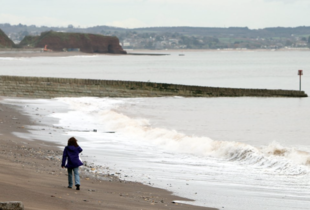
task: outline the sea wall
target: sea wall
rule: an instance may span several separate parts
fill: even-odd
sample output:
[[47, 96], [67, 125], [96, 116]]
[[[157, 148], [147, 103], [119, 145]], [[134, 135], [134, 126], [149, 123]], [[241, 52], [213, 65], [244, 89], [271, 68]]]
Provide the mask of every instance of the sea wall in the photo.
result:
[[8, 76], [0, 76], [0, 96], [17, 97], [40, 98], [67, 97], [79, 97], [83, 96], [96, 97], [157, 97], [172, 96], [195, 97], [241, 97], [245, 96], [250, 97], [307, 97], [304, 91], [282, 90], [254, 89], [225, 88], [182, 85], [160, 83], [146, 82], [123, 81], [105, 80], [80, 79], [58, 78], [28, 77]]

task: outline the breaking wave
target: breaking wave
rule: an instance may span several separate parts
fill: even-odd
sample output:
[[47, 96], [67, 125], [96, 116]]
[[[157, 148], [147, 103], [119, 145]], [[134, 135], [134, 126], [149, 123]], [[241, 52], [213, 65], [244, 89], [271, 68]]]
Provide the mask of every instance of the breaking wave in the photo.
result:
[[0, 57], [0, 60], [18, 60], [22, 59], [20, 58], [16, 57], [18, 58], [12, 57]]
[[285, 147], [275, 142], [263, 147], [256, 147], [246, 144], [238, 142], [222, 141], [218, 141], [205, 137], [190, 136], [176, 131], [163, 128], [154, 127], [145, 119], [133, 119], [115, 110], [119, 104], [125, 103], [120, 100], [87, 98], [72, 99], [64, 98], [60, 98], [61, 101], [69, 104], [77, 116], [82, 113], [92, 116], [97, 125], [102, 125], [102, 129], [114, 131], [126, 137], [126, 140], [135, 143], [142, 143], [155, 146], [170, 152], [191, 154], [203, 158], [209, 158], [207, 157], [217, 158], [228, 161], [233, 161], [262, 170], [267, 173], [273, 173], [287, 175], [300, 175], [309, 174], [310, 156], [308, 152], [298, 150], [294, 148]]

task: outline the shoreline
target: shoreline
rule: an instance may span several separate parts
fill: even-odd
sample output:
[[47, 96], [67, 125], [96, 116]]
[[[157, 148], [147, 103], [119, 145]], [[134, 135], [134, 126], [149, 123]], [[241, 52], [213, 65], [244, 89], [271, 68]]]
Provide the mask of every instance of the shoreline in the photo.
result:
[[168, 53], [177, 53], [184, 54], [188, 52], [297, 52], [295, 51], [302, 52], [306, 52], [310, 51], [310, 48], [293, 48], [271, 49], [243, 49], [239, 48], [233, 49], [227, 48], [229, 49], [166, 49], [160, 50], [138, 49], [124, 49], [129, 54], [108, 54], [110, 53], [105, 54], [77, 52], [44, 52], [39, 49], [0, 49], [0, 58], [3, 57], [13, 58], [24, 57], [28, 58], [37, 57], [60, 57], [81, 56], [126, 56], [134, 55], [137, 56], [152, 56], [167, 55], [171, 55]]
[[[28, 140], [16, 137], [12, 132], [18, 132], [27, 133], [26, 125], [36, 125], [36, 122], [32, 122], [29, 116], [26, 116], [13, 105], [9, 105], [0, 103], [1, 134], [0, 137], [0, 166], [2, 169], [0, 175], [0, 195], [1, 201], [11, 201], [15, 200], [23, 202], [26, 210], [37, 209], [101, 209], [105, 208], [110, 209], [168, 209], [198, 209], [213, 210], [214, 208], [201, 207], [182, 204], [182, 201], [191, 201], [188, 199], [175, 196], [170, 192], [134, 182], [127, 182], [108, 174], [104, 174], [100, 177], [94, 178], [87, 171], [92, 168], [82, 167], [86, 169], [81, 171], [81, 191], [70, 190], [66, 187], [67, 183], [66, 170], [60, 168], [60, 160], [62, 152], [58, 147], [60, 145], [36, 139], [30, 141]], [[179, 204], [176, 200], [180, 200]]]
[[155, 52], [159, 53], [163, 53], [176, 52], [180, 53], [193, 52], [266, 52], [289, 51], [310, 51], [310, 48], [291, 48], [271, 49], [251, 49], [235, 48], [237, 49], [231, 48], [227, 48], [223, 49], [165, 49], [159, 50], [139, 49], [123, 49], [127, 51], [127, 53], [137, 52], [146, 52], [155, 53]]
[[28, 52], [22, 51], [18, 51], [6, 52], [0, 51], [0, 57], [10, 57], [8, 58], [14, 57], [12, 58], [19, 57], [30, 57], [28, 58], [37, 57], [61, 57], [78, 56], [90, 56], [99, 55], [97, 54], [92, 54], [80, 52], [46, 52], [32, 51]]

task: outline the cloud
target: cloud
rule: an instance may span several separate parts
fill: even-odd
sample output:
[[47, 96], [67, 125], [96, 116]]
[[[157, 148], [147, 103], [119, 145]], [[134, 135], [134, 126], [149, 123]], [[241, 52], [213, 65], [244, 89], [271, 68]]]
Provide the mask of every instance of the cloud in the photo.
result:
[[181, 20], [180, 18], [174, 17], [169, 17], [165, 14], [158, 14], [153, 20], [151, 23], [151, 25], [156, 26], [187, 26], [192, 24], [189, 21], [185, 20]]
[[153, 26], [151, 27], [162, 26], [187, 26], [191, 24], [190, 22], [178, 19], [179, 18], [168, 17], [164, 14], [158, 14], [157, 16], [152, 19], [149, 23], [146, 23], [140, 20], [135, 18], [131, 18], [122, 20], [107, 22], [106, 21], [105, 25], [117, 27], [128, 28], [132, 29], [133, 28], [139, 28], [148, 27]]
[[0, 7], [0, 22], [4, 23], [19, 24], [17, 23], [53, 26], [66, 26], [70, 24], [83, 27], [98, 25], [107, 25], [119, 27], [130, 28], [158, 26], [191, 26], [214, 27], [245, 26], [252, 28], [260, 28], [278, 26], [290, 27], [288, 26], [310, 25], [309, 13], [310, 9], [310, 0], [240, 0], [236, 1], [228, 0], [103, 0], [54, 0], [51, 2], [44, 0], [36, 0], [36, 7], [34, 7], [26, 1], [18, 0], [11, 0], [3, 3], [2, 7]]
[[265, 0], [265, 2], [279, 2], [286, 3], [290, 3], [294, 4], [297, 3], [297, 4], [302, 2], [305, 3], [309, 3], [309, 0]]
[[17, 24], [21, 23], [22, 24], [30, 25], [34, 24], [38, 26], [63, 26], [65, 27], [69, 25], [70, 24], [72, 24], [76, 26], [79, 25], [77, 22], [67, 21], [65, 21], [61, 19], [44, 16], [42, 17], [34, 17], [20, 16], [8, 14], [0, 14], [0, 20], [6, 20], [2, 22], [4, 23]]
[[105, 23], [105, 25], [117, 27], [128, 28], [132, 28], [145, 27], [148, 25], [142, 21], [139, 20], [134, 18], [130, 18], [128, 19], [113, 21]]

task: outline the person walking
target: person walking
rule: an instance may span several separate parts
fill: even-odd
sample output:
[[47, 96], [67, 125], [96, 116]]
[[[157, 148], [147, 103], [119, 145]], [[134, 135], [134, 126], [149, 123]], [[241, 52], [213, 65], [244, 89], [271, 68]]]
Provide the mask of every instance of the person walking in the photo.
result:
[[79, 158], [79, 154], [83, 151], [81, 147], [78, 145], [77, 140], [73, 137], [71, 137], [68, 141], [68, 143], [63, 152], [62, 163], [61, 167], [63, 168], [67, 168], [68, 174], [68, 184], [69, 182], [68, 188], [72, 188], [73, 183], [72, 178], [72, 170], [74, 173], [74, 175], [76, 190], [80, 190], [80, 186], [79, 167], [83, 164]]

